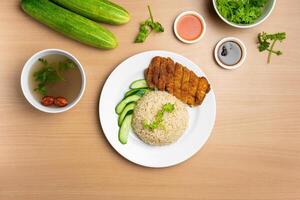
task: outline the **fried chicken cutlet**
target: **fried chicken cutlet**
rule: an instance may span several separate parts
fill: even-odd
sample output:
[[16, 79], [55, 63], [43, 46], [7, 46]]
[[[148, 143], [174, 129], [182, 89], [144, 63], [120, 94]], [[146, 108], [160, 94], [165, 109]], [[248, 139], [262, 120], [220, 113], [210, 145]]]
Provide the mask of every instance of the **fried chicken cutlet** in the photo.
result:
[[180, 64], [175, 62], [170, 58], [155, 56], [151, 61], [150, 65], [145, 71], [145, 77], [148, 84], [150, 88], [168, 92], [172, 94], [183, 102], [191, 106], [201, 105], [206, 95], [210, 90], [210, 85], [205, 77], [199, 77], [192, 71]]

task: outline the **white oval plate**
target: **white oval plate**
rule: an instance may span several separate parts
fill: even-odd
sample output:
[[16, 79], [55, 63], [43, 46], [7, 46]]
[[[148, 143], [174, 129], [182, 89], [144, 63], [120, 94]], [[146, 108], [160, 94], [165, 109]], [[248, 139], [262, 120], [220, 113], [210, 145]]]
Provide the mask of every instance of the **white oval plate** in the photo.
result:
[[174, 144], [163, 146], [154, 146], [148, 145], [143, 142], [136, 136], [134, 132], [130, 131], [128, 141], [125, 145], [121, 144], [118, 139], [118, 133], [119, 129], [117, 121], [118, 121], [118, 116], [115, 112], [115, 107], [124, 96], [125, 92], [129, 90], [129, 84], [135, 80], [144, 78], [144, 71], [148, 66], [151, 60], [155, 56], [170, 57], [176, 62], [180, 63], [196, 73], [199, 76], [206, 76], [198, 66], [188, 59], [175, 53], [164, 51], [148, 51], [137, 54], [127, 59], [117, 66], [107, 79], [101, 93], [99, 105], [99, 116], [103, 131], [108, 141], [117, 152], [130, 161], [143, 166], [157, 168], [173, 166], [186, 160], [195, 154], [205, 143], [209, 137], [214, 126], [216, 113], [216, 102], [214, 93], [212, 89], [207, 95], [202, 105], [194, 108], [188, 107], [189, 117], [189, 126], [181, 138]]

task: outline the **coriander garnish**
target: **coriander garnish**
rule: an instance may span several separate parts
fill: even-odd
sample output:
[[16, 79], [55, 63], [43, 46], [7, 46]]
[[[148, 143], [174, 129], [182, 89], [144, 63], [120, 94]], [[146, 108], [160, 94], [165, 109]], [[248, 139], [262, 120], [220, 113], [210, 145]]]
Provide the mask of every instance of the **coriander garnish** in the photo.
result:
[[263, 13], [263, 10], [266, 4], [267, 4], [267, 0], [217, 0], [216, 2], [218, 10], [223, 17], [232, 22], [238, 24], [251, 24], [255, 22]]
[[174, 111], [175, 107], [174, 104], [168, 103], [167, 103], [163, 105], [162, 109], [158, 111], [159, 112], [155, 115], [155, 119], [150, 123], [147, 123], [145, 120], [143, 123], [144, 128], [149, 129], [151, 131], [153, 131], [158, 128], [164, 128], [163, 119], [164, 113], [166, 112], [170, 113]]
[[162, 25], [158, 22], [156, 22], [154, 21], [150, 6], [148, 4], [148, 10], [150, 17], [145, 21], [140, 24], [139, 32], [137, 36], [136, 35], [135, 43], [143, 43], [149, 35], [150, 34], [152, 30], [156, 32], [164, 32], [164, 29]]
[[37, 92], [44, 96], [47, 95], [47, 91], [46, 86], [47, 84], [52, 83], [59, 81], [63, 81], [65, 80], [62, 73], [67, 70], [75, 67], [75, 66], [74, 62], [69, 59], [63, 62], [59, 62], [57, 67], [56, 68], [54, 64], [49, 64], [47, 60], [42, 58], [41, 57], [38, 61], [42, 63], [43, 67], [39, 70], [35, 72], [34, 73], [33, 75], [36, 82], [38, 82], [38, 87], [33, 90]]
[[267, 62], [270, 63], [272, 54], [281, 55], [282, 55], [282, 51], [276, 50], [274, 50], [275, 43], [278, 41], [282, 42], [285, 38], [286, 40], [286, 33], [284, 32], [280, 32], [273, 34], [268, 34], [264, 32], [258, 34], [258, 40], [259, 44], [258, 48], [260, 52], [265, 51], [265, 50], [269, 52], [268, 54], [268, 58]]

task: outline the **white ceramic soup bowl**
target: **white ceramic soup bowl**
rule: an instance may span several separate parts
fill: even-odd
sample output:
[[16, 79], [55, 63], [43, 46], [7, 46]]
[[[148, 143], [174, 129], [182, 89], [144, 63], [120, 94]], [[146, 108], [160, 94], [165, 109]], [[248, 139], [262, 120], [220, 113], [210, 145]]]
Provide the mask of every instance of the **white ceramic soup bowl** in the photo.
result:
[[231, 26], [238, 28], [251, 28], [256, 26], [260, 24], [266, 20], [269, 17], [273, 10], [275, 6], [276, 2], [276, 0], [269, 0], [263, 9], [262, 14], [258, 19], [256, 19], [254, 23], [250, 24], [237, 24], [233, 22], [230, 21], [221, 15], [217, 7], [217, 0], [212, 0], [214, 8], [219, 17], [226, 23]]
[[[83, 95], [85, 90], [86, 84], [86, 78], [85, 73], [83, 67], [77, 59], [71, 54], [63, 50], [57, 49], [47, 49], [40, 51], [33, 55], [25, 64], [22, 71], [21, 78], [21, 87], [24, 95], [28, 102], [34, 107], [39, 110], [43, 112], [50, 113], [59, 113], [64, 112], [70, 109], [76, 105], [79, 101]], [[34, 92], [30, 86], [29, 82], [32, 75], [32, 70], [31, 70], [34, 65], [38, 60], [38, 59], [49, 55], [62, 55], [71, 60], [75, 63], [78, 68], [80, 72], [81, 78], [81, 87], [79, 92], [77, 96], [73, 101], [69, 102], [67, 106], [63, 107], [48, 107], [41, 104], [41, 102], [36, 99], [32, 93]]]

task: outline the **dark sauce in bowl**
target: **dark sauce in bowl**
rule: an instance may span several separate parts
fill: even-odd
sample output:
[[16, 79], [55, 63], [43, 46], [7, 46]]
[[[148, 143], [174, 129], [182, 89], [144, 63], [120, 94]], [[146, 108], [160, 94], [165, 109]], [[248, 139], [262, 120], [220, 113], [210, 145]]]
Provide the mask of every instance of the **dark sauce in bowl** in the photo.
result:
[[227, 41], [223, 43], [222, 43], [219, 48], [218, 51], [218, 57], [219, 59], [224, 65], [231, 66], [235, 65], [240, 62], [243, 56], [242, 48], [240, 46], [237, 42], [233, 41]]

